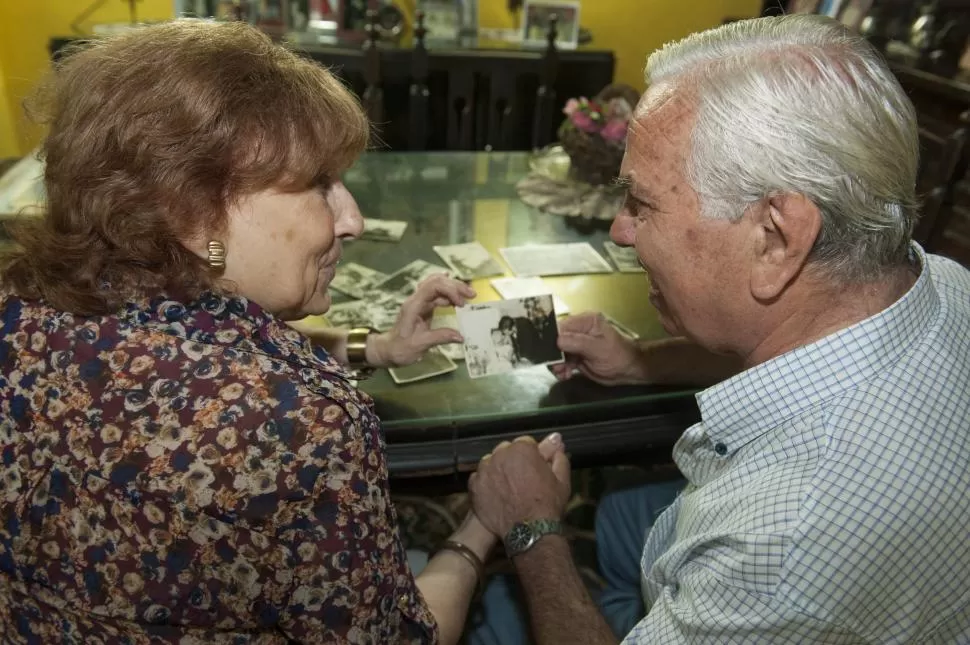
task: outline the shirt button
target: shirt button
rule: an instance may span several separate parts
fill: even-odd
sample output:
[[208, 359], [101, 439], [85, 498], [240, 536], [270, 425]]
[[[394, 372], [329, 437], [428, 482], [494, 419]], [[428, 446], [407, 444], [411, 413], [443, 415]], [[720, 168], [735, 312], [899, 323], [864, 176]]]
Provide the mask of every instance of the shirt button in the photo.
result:
[[726, 445], [722, 442], [718, 442], [714, 447], [715, 452], [719, 455], [723, 456], [727, 453], [728, 449]]

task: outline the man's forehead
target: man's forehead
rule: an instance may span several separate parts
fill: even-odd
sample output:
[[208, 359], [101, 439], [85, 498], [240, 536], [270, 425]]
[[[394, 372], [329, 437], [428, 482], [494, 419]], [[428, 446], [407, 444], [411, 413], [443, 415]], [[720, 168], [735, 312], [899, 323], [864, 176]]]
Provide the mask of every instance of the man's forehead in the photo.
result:
[[676, 94], [674, 84], [669, 82], [660, 82], [649, 87], [640, 98], [635, 110], [634, 117], [638, 119], [657, 109], [672, 99]]
[[653, 125], [658, 122], [667, 123], [688, 118], [693, 114], [694, 107], [693, 94], [683, 83], [661, 82], [648, 88], [638, 103], [634, 115], [635, 122], [642, 125], [647, 124]]
[[648, 89], [638, 105], [627, 142], [627, 150], [621, 166], [621, 176], [628, 176], [634, 173], [635, 167], [645, 163], [652, 167], [661, 164], [677, 163], [685, 151], [681, 150], [689, 137], [690, 127], [694, 112], [693, 95], [688, 91], [671, 83], [661, 83]]

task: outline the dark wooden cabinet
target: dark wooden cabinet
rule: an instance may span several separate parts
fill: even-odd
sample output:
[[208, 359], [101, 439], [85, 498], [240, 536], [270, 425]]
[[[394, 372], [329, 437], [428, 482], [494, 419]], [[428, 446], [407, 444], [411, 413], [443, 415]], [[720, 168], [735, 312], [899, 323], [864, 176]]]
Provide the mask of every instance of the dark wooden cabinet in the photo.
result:
[[[430, 48], [420, 54], [425, 58], [420, 102], [412, 100], [412, 89], [415, 84], [414, 49], [381, 43], [373, 50], [349, 43], [343, 46], [293, 45], [295, 50], [329, 67], [359, 96], [367, 98], [370, 113], [380, 113], [376, 129], [379, 140], [376, 147], [394, 150], [529, 150], [537, 141], [541, 144], [556, 141], [556, 130], [561, 122], [557, 109], [543, 121], [543, 132], [535, 132], [537, 101], [542, 78], [548, 73], [548, 64], [543, 51], [508, 48]], [[553, 106], [562, 106], [569, 97], [593, 96], [612, 82], [615, 62], [612, 51], [581, 50], [575, 51], [558, 51], [555, 77], [550, 101]], [[417, 104], [427, 111], [426, 137], [422, 143], [415, 140], [411, 110]], [[51, 56], [56, 59], [72, 39], [58, 38], [50, 41]], [[378, 75], [379, 91], [368, 92], [368, 75]]]
[[[427, 137], [423, 150], [526, 150], [532, 148], [537, 98], [544, 62], [542, 50], [456, 49], [428, 49], [426, 77], [428, 121]], [[381, 140], [390, 149], [403, 150], [411, 148], [411, 125], [412, 49], [387, 47], [381, 50], [384, 122], [377, 125]], [[554, 88], [555, 100], [562, 104], [570, 97], [595, 95], [613, 80], [614, 58], [610, 51], [560, 51]], [[320, 47], [301, 47], [302, 52], [332, 69], [361, 96], [366, 88], [364, 53], [356, 48]], [[539, 141], [553, 142], [560, 120], [553, 118], [545, 125], [548, 131], [539, 133]]]

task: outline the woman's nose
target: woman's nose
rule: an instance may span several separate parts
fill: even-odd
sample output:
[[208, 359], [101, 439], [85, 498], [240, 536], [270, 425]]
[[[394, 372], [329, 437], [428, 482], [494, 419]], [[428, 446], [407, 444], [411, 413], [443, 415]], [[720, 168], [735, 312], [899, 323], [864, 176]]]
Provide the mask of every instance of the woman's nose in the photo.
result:
[[331, 206], [335, 220], [335, 232], [338, 237], [347, 238], [359, 238], [363, 232], [364, 222], [362, 215], [356, 202], [352, 195], [343, 183], [338, 181], [331, 187]]

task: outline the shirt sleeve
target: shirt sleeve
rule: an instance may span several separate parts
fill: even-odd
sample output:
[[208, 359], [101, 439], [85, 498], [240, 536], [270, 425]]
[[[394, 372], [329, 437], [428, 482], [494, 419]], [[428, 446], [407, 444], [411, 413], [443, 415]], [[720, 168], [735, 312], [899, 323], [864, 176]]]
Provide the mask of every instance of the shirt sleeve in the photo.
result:
[[665, 585], [645, 618], [637, 624], [624, 641], [624, 645], [672, 645], [681, 643], [693, 645], [735, 643], [789, 644], [795, 642], [822, 642], [833, 645], [861, 643], [858, 636], [843, 628], [797, 610], [778, 595], [758, 592], [727, 582], [708, 567], [687, 561], [680, 569], [677, 583]]
[[298, 406], [275, 412], [277, 428], [292, 432], [289, 441], [297, 458], [288, 465], [286, 495], [290, 500], [276, 518], [276, 536], [291, 555], [287, 575], [292, 576], [288, 598], [279, 619], [280, 629], [292, 640], [305, 643], [429, 643], [437, 641], [437, 628], [410, 571], [389, 494], [384, 442], [376, 415], [349, 389], [345, 400], [339, 392], [330, 392], [337, 400], [310, 396], [301, 399]]

